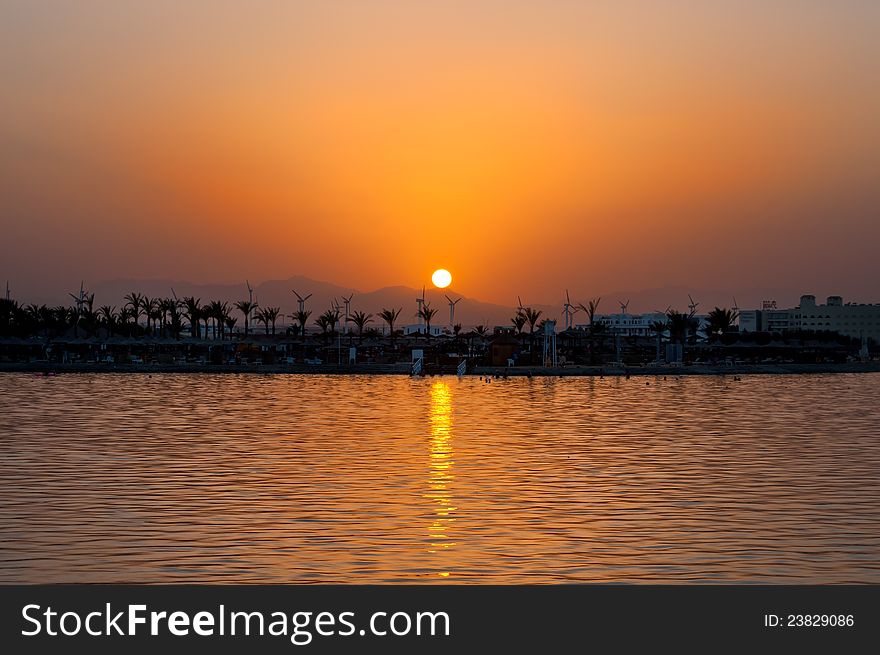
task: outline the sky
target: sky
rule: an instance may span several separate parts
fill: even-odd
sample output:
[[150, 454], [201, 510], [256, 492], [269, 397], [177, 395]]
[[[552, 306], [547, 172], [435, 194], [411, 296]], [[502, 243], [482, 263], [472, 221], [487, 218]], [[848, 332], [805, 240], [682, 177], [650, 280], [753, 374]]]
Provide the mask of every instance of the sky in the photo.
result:
[[200, 283], [274, 279], [300, 275], [366, 290], [389, 285], [421, 286], [439, 266], [451, 270], [457, 292], [491, 302], [552, 302], [567, 288], [583, 298], [612, 289], [639, 289], [670, 285], [728, 288], [790, 288], [880, 302], [880, 38], [880, 3], [867, 1], [520, 2], [515, 0], [397, 0], [288, 2], [59, 2], [0, 0], [0, 271], [20, 297], [89, 281], [122, 278], [174, 278]]

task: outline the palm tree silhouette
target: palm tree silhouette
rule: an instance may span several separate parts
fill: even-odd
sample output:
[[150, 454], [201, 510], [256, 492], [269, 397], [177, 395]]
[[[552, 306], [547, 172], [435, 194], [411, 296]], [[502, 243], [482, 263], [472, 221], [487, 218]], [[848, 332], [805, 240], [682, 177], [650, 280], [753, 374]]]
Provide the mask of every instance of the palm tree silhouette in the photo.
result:
[[264, 314], [268, 320], [271, 324], [271, 333], [274, 337], [276, 323], [281, 311], [280, 307], [268, 307], [264, 309]]
[[199, 335], [199, 325], [201, 318], [201, 310], [200, 299], [197, 299], [192, 296], [182, 298], [182, 303], [184, 311], [184, 314], [190, 323], [191, 336], [196, 339]]
[[113, 333], [113, 330], [116, 318], [116, 310], [115, 306], [104, 305], [98, 309], [98, 314], [100, 321], [104, 326], [107, 331], [108, 337], [112, 337]]
[[431, 337], [431, 322], [433, 318], [438, 312], [438, 310], [430, 307], [430, 302], [425, 302], [417, 314], [425, 321], [426, 327], [426, 337]]
[[249, 318], [253, 312], [258, 309], [258, 304], [255, 302], [247, 300], [240, 300], [235, 303], [235, 307], [244, 314], [244, 335], [246, 339], [249, 332]]
[[348, 320], [356, 325], [358, 329], [358, 343], [362, 343], [363, 333], [364, 329], [367, 323], [372, 322], [373, 316], [362, 311], [354, 311], [352, 316]]
[[316, 318], [314, 322], [321, 328], [322, 332], [325, 342], [327, 341], [328, 330], [334, 323], [332, 317], [332, 310], [327, 310]]
[[269, 333], [269, 327], [270, 319], [265, 309], [260, 309], [255, 312], [254, 318], [256, 322], [263, 323], [265, 327], [265, 332], [267, 336]]
[[531, 348], [533, 359], [534, 357], [534, 334], [535, 328], [542, 314], [542, 311], [534, 309], [530, 307], [526, 307], [521, 310], [530, 328], [530, 350]]
[[669, 332], [670, 340], [674, 343], [679, 342], [683, 344], [685, 340], [690, 321], [690, 317], [686, 314], [670, 309], [667, 313], [667, 323], [666, 328]]
[[155, 301], [145, 296], [140, 296], [140, 306], [143, 312], [146, 322], [146, 328], [148, 333], [152, 333], [152, 321], [155, 305]]
[[739, 315], [738, 311], [716, 307], [706, 315], [707, 326], [703, 329], [708, 339], [717, 334], [722, 334], [730, 331]]
[[599, 297], [594, 299], [590, 299], [586, 306], [582, 303], [577, 306], [588, 315], [591, 333], [593, 330], [594, 320], [601, 298]]
[[131, 292], [124, 297], [125, 303], [124, 307], [128, 307], [131, 311], [136, 325], [138, 324], [140, 314], [143, 304], [143, 296], [136, 292]]
[[395, 335], [394, 326], [402, 311], [402, 308], [394, 309], [383, 308], [379, 315], [382, 320], [388, 324], [392, 348], [393, 348]]
[[301, 311], [297, 311], [292, 315], [300, 325], [300, 330], [303, 342], [305, 341], [306, 331], [306, 327], [308, 320], [312, 313], [312, 310], [305, 310]]

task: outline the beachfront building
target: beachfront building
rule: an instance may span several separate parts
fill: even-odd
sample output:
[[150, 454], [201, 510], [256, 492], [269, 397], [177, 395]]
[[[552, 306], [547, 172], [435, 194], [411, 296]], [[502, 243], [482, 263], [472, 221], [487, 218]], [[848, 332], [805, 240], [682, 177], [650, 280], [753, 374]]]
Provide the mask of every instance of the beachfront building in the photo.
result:
[[792, 321], [794, 310], [790, 309], [779, 309], [775, 300], [764, 300], [761, 309], [739, 310], [739, 332], [784, 332], [794, 329]]
[[[423, 322], [419, 324], [415, 324], [405, 325], [403, 328], [403, 332], [405, 336], [417, 334], [426, 334], [426, 326]], [[432, 325], [430, 329], [430, 336], [440, 336], [444, 334], [444, 326], [438, 326]]]
[[[608, 333], [620, 336], [633, 336], [642, 337], [657, 336], [651, 328], [652, 324], [658, 322], [667, 323], [667, 315], [662, 312], [651, 312], [642, 314], [619, 313], [615, 314], [598, 314], [593, 318], [596, 323], [603, 326]], [[704, 315], [698, 315], [694, 317], [700, 321], [699, 332], [706, 326], [706, 319]], [[578, 325], [574, 328], [583, 330], [588, 329], [589, 325]]]
[[[640, 314], [619, 313], [615, 314], [596, 314], [593, 320], [598, 325], [602, 325], [608, 333], [623, 336], [651, 336], [656, 334], [651, 330], [651, 325], [657, 321], [666, 322], [665, 314], [657, 312], [652, 313]], [[590, 326], [586, 324], [577, 324], [574, 329], [586, 330]]]
[[824, 304], [817, 304], [814, 295], [802, 295], [798, 306], [790, 309], [778, 309], [774, 301], [764, 301], [761, 310], [743, 310], [740, 315], [740, 330], [746, 332], [828, 331], [855, 338], [865, 338], [880, 342], [880, 304], [844, 303], [842, 296], [829, 296]]

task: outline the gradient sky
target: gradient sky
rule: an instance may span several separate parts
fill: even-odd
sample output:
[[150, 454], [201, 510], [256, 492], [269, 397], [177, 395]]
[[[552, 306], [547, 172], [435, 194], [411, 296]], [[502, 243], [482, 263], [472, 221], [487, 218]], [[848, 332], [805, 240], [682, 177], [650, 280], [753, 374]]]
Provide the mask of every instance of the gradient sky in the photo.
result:
[[420, 286], [439, 265], [452, 270], [459, 293], [508, 304], [518, 293], [531, 302], [554, 302], [564, 286], [581, 296], [617, 289], [691, 284], [724, 288], [785, 287], [880, 302], [880, 3], [871, 1], [628, 2], [396, 1], [249, 2], [52, 2], [0, 0], [0, 216], [3, 243], [0, 276], [9, 278], [19, 297], [92, 279], [167, 277], [204, 283], [303, 275], [364, 289], [397, 284]]

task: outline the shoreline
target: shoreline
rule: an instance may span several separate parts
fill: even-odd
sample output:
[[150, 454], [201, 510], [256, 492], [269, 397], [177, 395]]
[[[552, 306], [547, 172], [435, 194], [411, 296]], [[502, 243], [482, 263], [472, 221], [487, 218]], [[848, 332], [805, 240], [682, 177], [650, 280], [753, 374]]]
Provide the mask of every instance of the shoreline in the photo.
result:
[[[552, 368], [539, 366], [503, 367], [479, 366], [468, 371], [465, 376], [512, 377], [646, 377], [691, 375], [702, 376], [871, 373], [880, 373], [880, 362], [860, 362], [858, 363], [719, 365], [697, 364], [682, 366], [619, 367], [573, 366]], [[411, 366], [407, 363], [398, 364], [314, 365], [260, 365], [248, 364], [234, 365], [212, 364], [137, 364], [78, 363], [58, 364], [43, 362], [18, 363], [12, 362], [1, 362], [0, 373], [72, 373], [76, 374], [93, 373], [144, 374], [162, 373], [231, 374], [356, 375], [411, 375]], [[448, 370], [432, 372], [429, 367], [426, 376], [456, 375]]]

